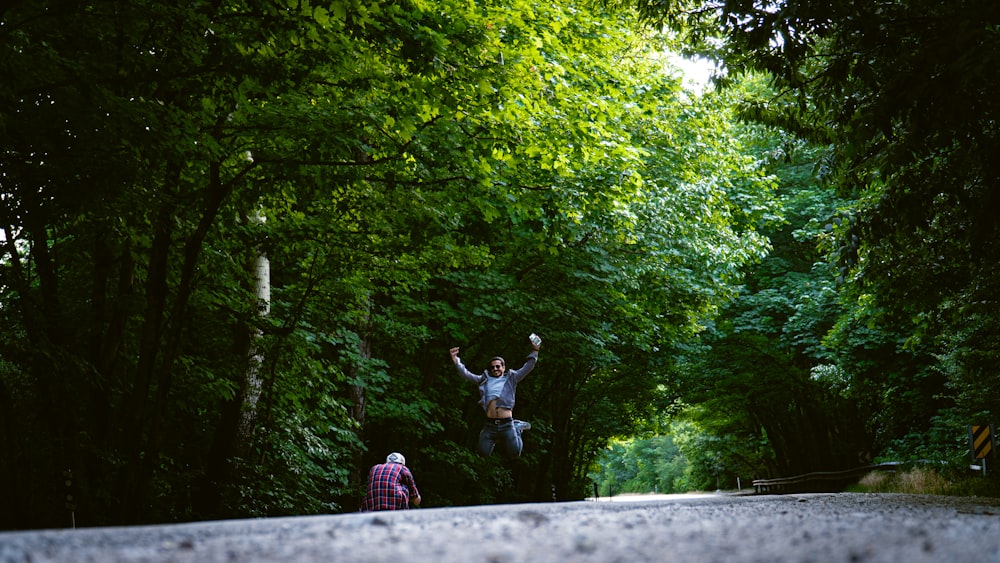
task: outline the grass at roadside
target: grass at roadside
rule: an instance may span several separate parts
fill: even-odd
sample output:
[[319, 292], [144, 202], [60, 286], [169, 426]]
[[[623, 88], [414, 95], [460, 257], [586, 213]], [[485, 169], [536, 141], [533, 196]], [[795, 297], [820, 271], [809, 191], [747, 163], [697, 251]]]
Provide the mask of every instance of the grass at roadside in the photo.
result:
[[924, 467], [915, 467], [905, 470], [892, 472], [876, 471], [869, 473], [860, 479], [857, 484], [846, 488], [851, 492], [880, 492], [922, 494], [939, 494], [944, 495], [1000, 497], [1000, 482], [992, 478], [986, 478], [981, 475], [950, 477], [932, 468]]

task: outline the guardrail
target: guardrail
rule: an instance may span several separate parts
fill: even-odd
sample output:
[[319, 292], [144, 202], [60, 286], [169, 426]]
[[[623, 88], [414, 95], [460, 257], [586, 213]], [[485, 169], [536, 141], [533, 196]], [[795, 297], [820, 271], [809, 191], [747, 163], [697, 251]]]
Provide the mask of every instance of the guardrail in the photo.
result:
[[815, 472], [792, 477], [768, 479], [759, 479], [751, 481], [756, 493], [773, 493], [818, 492], [838, 492], [842, 490], [848, 485], [852, 484], [868, 473], [875, 471], [894, 471], [901, 466], [903, 462], [888, 462], [846, 470], [831, 472]]

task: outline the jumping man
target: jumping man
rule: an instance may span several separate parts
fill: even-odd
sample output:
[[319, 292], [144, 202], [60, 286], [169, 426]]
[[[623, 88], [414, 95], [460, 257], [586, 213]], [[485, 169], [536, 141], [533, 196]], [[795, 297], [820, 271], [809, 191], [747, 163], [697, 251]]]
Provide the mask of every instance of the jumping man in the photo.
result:
[[450, 354], [459, 374], [467, 380], [478, 385], [480, 396], [480, 404], [486, 413], [486, 420], [479, 437], [478, 448], [480, 455], [486, 457], [491, 455], [497, 443], [500, 443], [507, 458], [516, 459], [521, 455], [523, 444], [520, 434], [531, 427], [529, 423], [514, 419], [512, 411], [514, 404], [517, 384], [534, 368], [538, 358], [541, 339], [532, 333], [529, 337], [533, 350], [528, 356], [523, 366], [515, 370], [506, 369], [504, 358], [498, 356], [491, 359], [489, 368], [481, 374], [474, 374], [467, 369], [459, 357], [459, 347], [450, 348]]

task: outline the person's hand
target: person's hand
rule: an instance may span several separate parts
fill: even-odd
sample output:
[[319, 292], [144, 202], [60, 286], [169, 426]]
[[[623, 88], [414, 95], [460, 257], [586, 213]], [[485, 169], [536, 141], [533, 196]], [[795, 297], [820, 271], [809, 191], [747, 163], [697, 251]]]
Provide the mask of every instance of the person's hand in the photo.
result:
[[450, 349], [450, 354], [453, 361], [457, 363], [457, 360], [460, 348], [458, 347], [454, 347]]
[[528, 338], [535, 350], [538, 350], [542, 341], [540, 337], [536, 333], [532, 333]]

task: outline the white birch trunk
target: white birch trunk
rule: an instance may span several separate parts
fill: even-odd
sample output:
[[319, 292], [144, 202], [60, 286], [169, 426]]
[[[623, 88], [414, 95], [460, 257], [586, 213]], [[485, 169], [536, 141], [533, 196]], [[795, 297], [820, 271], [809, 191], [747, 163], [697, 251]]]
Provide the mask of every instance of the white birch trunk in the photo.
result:
[[[263, 362], [263, 358], [259, 351], [258, 342], [262, 335], [260, 329], [252, 328], [249, 335], [250, 339], [247, 368], [244, 385], [244, 400], [242, 405], [238, 430], [238, 443], [244, 448], [248, 447], [253, 436], [258, 413], [258, 405], [262, 389], [261, 369]], [[259, 318], [265, 318], [269, 315], [270, 307], [270, 272], [269, 259], [261, 252], [257, 257], [255, 265], [254, 286], [254, 294], [257, 301]], [[263, 223], [265, 218], [258, 214], [256, 220]]]

